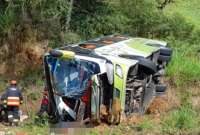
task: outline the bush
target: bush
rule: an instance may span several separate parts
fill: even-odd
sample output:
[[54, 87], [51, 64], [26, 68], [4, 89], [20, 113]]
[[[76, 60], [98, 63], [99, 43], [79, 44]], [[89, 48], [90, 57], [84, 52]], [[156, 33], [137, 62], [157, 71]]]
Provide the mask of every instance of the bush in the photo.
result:
[[7, 10], [3, 12], [2, 10], [0, 13], [0, 34], [4, 36], [7, 36], [5, 35], [10, 34], [15, 27], [16, 23], [15, 25], [16, 21], [16, 17], [14, 13], [14, 11], [9, 8], [7, 8]]
[[169, 32], [168, 32], [170, 36], [172, 36], [177, 39], [180, 40], [188, 41], [192, 36], [194, 28], [194, 25], [186, 20], [184, 17], [177, 13], [173, 14], [173, 15], [169, 17], [168, 22], [165, 23], [169, 23], [169, 28], [170, 26]]
[[[138, 0], [122, 0], [124, 1], [120, 1], [120, 7], [119, 11], [120, 10], [127, 19], [126, 24], [127, 32], [131, 34], [132, 35], [141, 36], [145, 37], [152, 36], [156, 33], [161, 26], [163, 22], [163, 13], [157, 7], [157, 3], [153, 0], [154, 1], [144, 0], [139, 2]], [[121, 7], [125, 7], [123, 8], [121, 8]], [[128, 5], [130, 6], [127, 6]]]
[[87, 39], [94, 38], [98, 36], [112, 34], [116, 33], [123, 32], [124, 28], [126, 28], [126, 22], [127, 18], [121, 13], [119, 11], [120, 9], [118, 4], [112, 4], [114, 3], [118, 3], [117, 0], [114, 0], [114, 2], [108, 2], [109, 1], [102, 2], [94, 0], [89, 0], [85, 2], [78, 2], [74, 3], [77, 4], [74, 6], [79, 6], [82, 8], [74, 8], [72, 15], [70, 26], [71, 25], [72, 32], [73, 31], [79, 34], [83, 39]]

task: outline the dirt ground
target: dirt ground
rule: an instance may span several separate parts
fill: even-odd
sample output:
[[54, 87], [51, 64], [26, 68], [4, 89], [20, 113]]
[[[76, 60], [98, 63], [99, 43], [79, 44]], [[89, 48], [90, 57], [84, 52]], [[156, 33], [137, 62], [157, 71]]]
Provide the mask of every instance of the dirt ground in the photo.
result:
[[[133, 115], [129, 117], [125, 118], [126, 117], [122, 117], [122, 121], [120, 125], [124, 126], [120, 130], [119, 129], [118, 126], [112, 126], [108, 125], [105, 123], [103, 123], [96, 127], [95, 128], [100, 134], [104, 134], [106, 132], [109, 134], [111, 134], [117, 130], [118, 130], [120, 131], [117, 131], [119, 134], [128, 135], [132, 132], [129, 128], [130, 125], [133, 126], [138, 124], [148, 117], [154, 122], [152, 123], [160, 123], [161, 121], [161, 115], [171, 110], [180, 106], [180, 101], [174, 91], [175, 91], [175, 88], [168, 88], [166, 94], [155, 98], [150, 105], [145, 115]], [[142, 134], [140, 133], [133, 133], [136, 134]], [[126, 132], [130, 130], [130, 132]], [[150, 132], [149, 135], [151, 134]]]

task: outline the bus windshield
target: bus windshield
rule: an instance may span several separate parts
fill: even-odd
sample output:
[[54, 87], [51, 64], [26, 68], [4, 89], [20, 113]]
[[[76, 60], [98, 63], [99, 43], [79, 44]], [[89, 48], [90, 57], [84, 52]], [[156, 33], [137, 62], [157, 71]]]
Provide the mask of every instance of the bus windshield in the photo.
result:
[[99, 71], [99, 66], [95, 63], [87, 61], [75, 59], [71, 60], [53, 59], [52, 59], [48, 62], [52, 76], [52, 80], [55, 91], [61, 95], [66, 97], [78, 99], [79, 98], [84, 95], [86, 88], [87, 90], [88, 82], [91, 78], [92, 75], [98, 73]]

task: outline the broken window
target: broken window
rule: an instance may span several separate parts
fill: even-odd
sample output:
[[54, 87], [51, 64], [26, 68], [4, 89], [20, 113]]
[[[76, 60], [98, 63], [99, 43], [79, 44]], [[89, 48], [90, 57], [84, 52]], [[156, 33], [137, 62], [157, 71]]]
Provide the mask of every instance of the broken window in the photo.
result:
[[83, 96], [88, 85], [89, 80], [90, 80], [92, 75], [97, 73], [100, 72], [99, 66], [95, 63], [87, 61], [75, 59], [72, 60], [54, 59], [53, 60], [49, 60], [50, 70], [51, 68], [52, 77], [56, 92], [60, 94], [59, 95], [65, 96], [71, 98], [78, 99]]

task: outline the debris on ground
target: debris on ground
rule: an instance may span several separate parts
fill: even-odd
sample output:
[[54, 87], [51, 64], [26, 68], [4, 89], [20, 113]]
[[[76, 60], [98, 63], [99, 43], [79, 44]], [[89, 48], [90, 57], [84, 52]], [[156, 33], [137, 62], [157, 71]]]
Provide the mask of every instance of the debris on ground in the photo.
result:
[[27, 118], [28, 120], [28, 115], [21, 115], [20, 118], [20, 122], [22, 122], [26, 120]]
[[168, 103], [166, 98], [161, 97], [157, 97], [157, 99], [156, 97], [150, 105], [147, 111], [147, 114], [153, 114], [157, 115], [163, 112], [166, 112], [169, 108], [169, 103]]
[[175, 90], [173, 88], [169, 88], [166, 93], [167, 94], [160, 97], [156, 97], [152, 102], [147, 110], [147, 114], [151, 114], [158, 115], [161, 113], [167, 112], [172, 109], [175, 108], [179, 107], [180, 105], [180, 101], [174, 93], [173, 91]]

